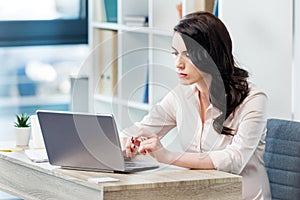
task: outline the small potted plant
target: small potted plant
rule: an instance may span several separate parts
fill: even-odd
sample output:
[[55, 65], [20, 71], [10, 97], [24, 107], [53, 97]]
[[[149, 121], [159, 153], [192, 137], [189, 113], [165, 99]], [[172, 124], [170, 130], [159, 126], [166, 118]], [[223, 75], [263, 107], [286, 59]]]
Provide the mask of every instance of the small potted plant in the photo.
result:
[[29, 121], [29, 117], [31, 117], [25, 113], [21, 113], [21, 114], [16, 115], [15, 127], [16, 145], [17, 146], [28, 146], [29, 144], [30, 135], [31, 131], [31, 125]]

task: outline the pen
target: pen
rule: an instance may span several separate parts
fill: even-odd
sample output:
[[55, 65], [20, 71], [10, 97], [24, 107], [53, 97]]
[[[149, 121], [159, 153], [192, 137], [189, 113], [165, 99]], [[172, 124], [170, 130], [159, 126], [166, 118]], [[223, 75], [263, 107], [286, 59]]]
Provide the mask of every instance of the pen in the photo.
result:
[[134, 144], [134, 148], [141, 146], [140, 145], [140, 141], [133, 137], [131, 137], [131, 143]]
[[12, 150], [10, 149], [0, 149], [0, 152], [12, 152]]
[[24, 149], [20, 148], [8, 148], [6, 149], [0, 149], [0, 152], [7, 152], [20, 151]]
[[135, 147], [139, 147], [141, 142], [147, 139], [145, 137], [141, 137], [137, 138], [131, 137], [131, 143], [134, 144]]

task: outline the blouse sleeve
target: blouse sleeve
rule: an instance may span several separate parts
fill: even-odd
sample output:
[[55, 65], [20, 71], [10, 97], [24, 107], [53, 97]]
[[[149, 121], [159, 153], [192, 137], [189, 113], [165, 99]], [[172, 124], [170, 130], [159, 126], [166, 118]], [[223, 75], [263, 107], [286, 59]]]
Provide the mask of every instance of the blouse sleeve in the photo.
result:
[[163, 98], [161, 102], [155, 105], [150, 111], [142, 120], [142, 121], [134, 123], [134, 125], [123, 130], [121, 134], [122, 137], [129, 137], [144, 134], [142, 135], [156, 134], [160, 137], [162, 137], [168, 132], [176, 126], [176, 104], [173, 91], [171, 91]]
[[233, 139], [231, 144], [224, 149], [210, 152], [210, 157], [216, 169], [223, 171], [240, 174], [254, 153], [258, 146], [259, 142], [265, 133], [266, 129], [266, 106], [267, 98], [264, 93], [261, 92], [254, 95], [247, 99], [240, 108], [241, 109], [236, 117], [237, 117], [240, 122], [235, 135]]

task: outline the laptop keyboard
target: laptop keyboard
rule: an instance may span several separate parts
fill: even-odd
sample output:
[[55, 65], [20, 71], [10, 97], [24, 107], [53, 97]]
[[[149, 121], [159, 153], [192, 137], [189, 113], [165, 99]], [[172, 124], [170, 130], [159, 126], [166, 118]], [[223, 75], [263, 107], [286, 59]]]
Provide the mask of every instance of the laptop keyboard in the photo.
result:
[[138, 167], [145, 166], [145, 164], [141, 163], [127, 162], [125, 162], [125, 167], [128, 168]]
[[145, 163], [135, 162], [125, 162], [125, 168], [138, 168], [149, 167], [149, 163]]

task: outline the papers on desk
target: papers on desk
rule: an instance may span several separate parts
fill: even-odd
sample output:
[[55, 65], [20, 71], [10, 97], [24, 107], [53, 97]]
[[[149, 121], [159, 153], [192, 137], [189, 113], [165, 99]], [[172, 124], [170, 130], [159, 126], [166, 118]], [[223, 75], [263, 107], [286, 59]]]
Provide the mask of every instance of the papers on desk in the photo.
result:
[[119, 179], [111, 177], [101, 177], [97, 178], [89, 178], [88, 181], [93, 183], [97, 183], [110, 182], [116, 182], [120, 181]]
[[39, 163], [43, 162], [47, 162], [48, 160], [47, 154], [45, 149], [28, 149], [30, 150], [25, 150], [25, 155], [33, 162]]

